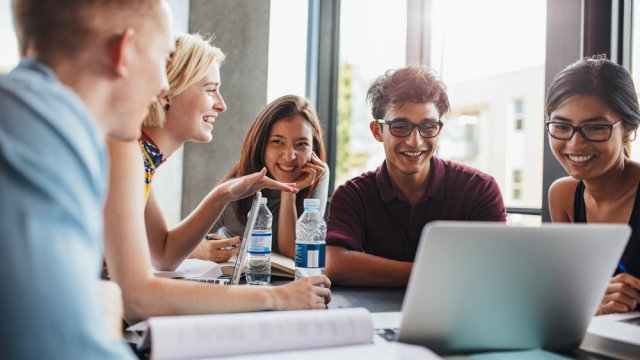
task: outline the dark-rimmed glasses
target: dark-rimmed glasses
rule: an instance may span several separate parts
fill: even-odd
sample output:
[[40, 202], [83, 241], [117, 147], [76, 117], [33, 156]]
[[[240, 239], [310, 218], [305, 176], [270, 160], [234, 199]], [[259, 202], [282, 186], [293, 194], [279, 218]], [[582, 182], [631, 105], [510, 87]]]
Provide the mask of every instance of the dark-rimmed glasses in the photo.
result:
[[377, 119], [378, 124], [388, 124], [391, 135], [398, 137], [405, 137], [409, 136], [412, 132], [414, 128], [418, 128], [419, 134], [424, 138], [432, 138], [438, 136], [444, 124], [440, 121], [434, 122], [428, 122], [420, 124], [413, 124], [409, 122], [402, 120], [391, 120]]
[[574, 126], [565, 122], [558, 122], [550, 121], [545, 123], [548, 132], [550, 136], [558, 140], [569, 141], [578, 131], [586, 141], [595, 142], [604, 142], [610, 139], [613, 128], [617, 126], [622, 120], [620, 120], [613, 124], [591, 124], [580, 126]]

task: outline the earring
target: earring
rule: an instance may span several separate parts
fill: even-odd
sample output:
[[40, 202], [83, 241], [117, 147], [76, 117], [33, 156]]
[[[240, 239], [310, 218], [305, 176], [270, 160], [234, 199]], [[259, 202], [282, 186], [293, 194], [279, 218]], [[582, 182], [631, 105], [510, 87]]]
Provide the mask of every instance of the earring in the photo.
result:
[[170, 104], [168, 103], [166, 103], [163, 108], [164, 108], [165, 112], [168, 112], [170, 109]]

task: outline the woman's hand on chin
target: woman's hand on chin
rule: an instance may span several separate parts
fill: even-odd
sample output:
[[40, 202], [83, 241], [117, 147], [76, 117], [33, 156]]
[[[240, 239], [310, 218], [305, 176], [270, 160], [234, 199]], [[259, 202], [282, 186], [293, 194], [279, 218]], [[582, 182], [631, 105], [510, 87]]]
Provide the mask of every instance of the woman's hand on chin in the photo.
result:
[[305, 164], [301, 169], [303, 173], [295, 182], [297, 188], [301, 190], [311, 186], [313, 184], [321, 179], [324, 174], [326, 167], [326, 163], [319, 159], [315, 153], [312, 154], [310, 161]]

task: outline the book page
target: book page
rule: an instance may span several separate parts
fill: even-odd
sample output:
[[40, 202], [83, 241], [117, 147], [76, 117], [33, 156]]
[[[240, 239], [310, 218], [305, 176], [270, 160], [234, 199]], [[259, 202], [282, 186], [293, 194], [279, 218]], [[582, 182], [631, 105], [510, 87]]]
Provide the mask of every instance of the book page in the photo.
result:
[[262, 354], [254, 354], [250, 355], [224, 358], [221, 360], [298, 360], [302, 359], [307, 360], [353, 359], [382, 360], [436, 360], [441, 358], [429, 350], [423, 347], [394, 342], [381, 345], [359, 345], [335, 347], [320, 349]]
[[295, 264], [294, 260], [281, 254], [273, 253], [271, 255], [271, 271], [273, 276], [277, 276], [282, 277], [289, 278], [293, 279], [295, 274]]
[[640, 346], [640, 325], [635, 324], [633, 320], [640, 319], [640, 312], [631, 312], [627, 313], [621, 313], [597, 316], [592, 319], [586, 333], [589, 334], [612, 339], [637, 346]]
[[215, 279], [222, 275], [223, 273], [220, 267], [217, 263], [209, 261], [196, 259], [185, 259], [178, 267], [175, 271], [154, 271], [154, 275], [159, 277], [172, 278], [201, 279]]
[[317, 348], [335, 346], [371, 343], [373, 335], [373, 324], [369, 312], [363, 308], [349, 309], [290, 311], [211, 315], [160, 317], [150, 318], [149, 323], [151, 338], [151, 354], [154, 359], [173, 359], [205, 357]]

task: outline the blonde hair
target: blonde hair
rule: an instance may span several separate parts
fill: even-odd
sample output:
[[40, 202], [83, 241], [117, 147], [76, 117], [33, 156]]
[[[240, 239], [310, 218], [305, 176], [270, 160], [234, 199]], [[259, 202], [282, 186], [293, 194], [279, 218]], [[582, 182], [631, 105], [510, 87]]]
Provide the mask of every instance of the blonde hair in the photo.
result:
[[[213, 66], [220, 66], [225, 59], [225, 55], [221, 50], [210, 43], [212, 37], [208, 39], [203, 38], [200, 34], [182, 34], [177, 37], [175, 43], [175, 51], [167, 63], [167, 75], [169, 83], [169, 91], [162, 96], [165, 97], [170, 97], [179, 95], [192, 85], [204, 78]], [[159, 99], [156, 99], [150, 106], [149, 112], [143, 123], [144, 126], [153, 127], [163, 127], [166, 120], [165, 111]]]

